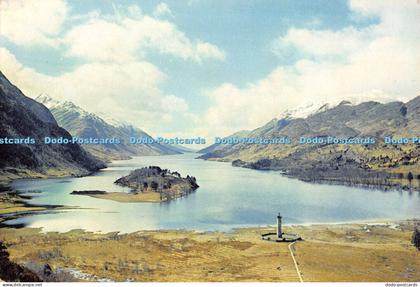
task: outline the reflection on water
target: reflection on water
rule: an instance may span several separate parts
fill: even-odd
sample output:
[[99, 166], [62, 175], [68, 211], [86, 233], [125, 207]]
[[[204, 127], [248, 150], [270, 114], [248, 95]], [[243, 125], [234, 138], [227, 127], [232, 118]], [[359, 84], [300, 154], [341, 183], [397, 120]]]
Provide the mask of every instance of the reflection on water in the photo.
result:
[[[255, 226], [273, 224], [277, 212], [283, 212], [285, 223], [335, 222], [374, 219], [400, 219], [420, 217], [420, 196], [414, 196], [408, 192], [389, 192], [342, 186], [311, 184], [281, 176], [278, 172], [260, 171], [233, 167], [228, 163], [212, 162], [194, 159], [195, 154], [184, 155], [140, 157], [125, 161], [116, 161], [108, 168], [89, 177], [15, 181], [12, 187], [24, 191], [42, 191], [42, 193], [34, 193], [30, 202], [38, 204], [60, 204], [70, 206], [78, 206], [82, 208], [58, 213], [34, 215], [10, 221], [9, 224], [24, 223], [31, 227], [41, 227], [46, 231], [66, 231], [79, 228], [88, 230], [105, 232], [114, 231], [128, 232], [147, 229], [177, 229], [220, 230], [225, 231], [237, 227]], [[128, 191], [128, 189], [114, 184], [115, 179], [128, 174], [130, 170], [148, 165], [154, 165], [180, 172], [184, 176], [188, 174], [196, 177], [200, 188], [189, 196], [166, 203], [121, 203], [85, 196], [69, 195], [74, 190], [85, 190]]]

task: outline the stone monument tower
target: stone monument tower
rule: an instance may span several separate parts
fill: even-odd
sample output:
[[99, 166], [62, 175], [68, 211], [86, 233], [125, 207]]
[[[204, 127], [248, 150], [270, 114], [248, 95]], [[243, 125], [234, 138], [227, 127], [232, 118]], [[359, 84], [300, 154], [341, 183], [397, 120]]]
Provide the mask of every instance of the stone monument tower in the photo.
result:
[[278, 213], [277, 220], [277, 236], [278, 238], [282, 238], [282, 217], [280, 213]]

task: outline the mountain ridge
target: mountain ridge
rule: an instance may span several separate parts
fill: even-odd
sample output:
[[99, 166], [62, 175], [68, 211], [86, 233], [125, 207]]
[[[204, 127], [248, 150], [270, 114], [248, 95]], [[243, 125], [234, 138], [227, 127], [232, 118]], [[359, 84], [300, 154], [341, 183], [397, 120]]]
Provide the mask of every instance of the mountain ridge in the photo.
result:
[[69, 101], [58, 101], [45, 94], [42, 94], [34, 99], [39, 101], [49, 108], [60, 126], [64, 127], [74, 136], [86, 138], [90, 137], [99, 138], [119, 138], [122, 142], [118, 144], [96, 145], [84, 145], [84, 147], [96, 156], [106, 161], [121, 159], [127, 159], [133, 156], [146, 155], [151, 155], [174, 154], [181, 153], [175, 148], [162, 145], [158, 143], [146, 144], [128, 144], [127, 142], [129, 137], [153, 139], [152, 137], [144, 131], [129, 124], [122, 123], [118, 126], [109, 123], [96, 114], [87, 111]]
[[[341, 182], [346, 176], [348, 181], [357, 182], [356, 177], [363, 178], [363, 183], [370, 183], [372, 177], [378, 177], [386, 181], [393, 181], [395, 177], [407, 178], [409, 172], [416, 176], [420, 176], [420, 144], [409, 144], [402, 146], [382, 143], [383, 138], [389, 136], [399, 137], [420, 136], [420, 95], [406, 102], [396, 101], [383, 104], [373, 101], [369, 101], [354, 105], [347, 102], [342, 102], [336, 106], [311, 114], [305, 118], [283, 118], [270, 121], [265, 125], [249, 132], [246, 137], [253, 138], [272, 138], [287, 137], [292, 139], [293, 143], [289, 145], [266, 145], [246, 144], [242, 143], [212, 147], [213, 151], [202, 154], [199, 158], [211, 160], [230, 161], [235, 165], [250, 168], [280, 170], [289, 175], [310, 181], [328, 180]], [[376, 143], [372, 145], [297, 144], [301, 137], [311, 138], [327, 136], [346, 138], [365, 137], [371, 137], [377, 139]]]
[[58, 125], [50, 111], [43, 105], [24, 95], [21, 90], [11, 83], [0, 70], [0, 113], [2, 120], [0, 123], [0, 134], [3, 139], [10, 138], [15, 139], [32, 138], [35, 142], [22, 144], [0, 144], [0, 179], [7, 179], [25, 177], [53, 176], [74, 175], [83, 175], [91, 173], [105, 167], [105, 164], [87, 152], [79, 144], [65, 145], [49, 145], [43, 143], [43, 138], [47, 136], [56, 137], [70, 137], [70, 134], [63, 128]]

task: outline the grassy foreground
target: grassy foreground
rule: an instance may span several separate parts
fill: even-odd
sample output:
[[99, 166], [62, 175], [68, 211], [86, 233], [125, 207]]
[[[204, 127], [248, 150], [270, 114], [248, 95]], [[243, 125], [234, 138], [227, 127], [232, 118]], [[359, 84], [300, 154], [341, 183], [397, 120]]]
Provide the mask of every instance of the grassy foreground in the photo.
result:
[[[47, 264], [54, 270], [67, 270], [83, 272], [83, 276], [76, 276], [75, 280], [152, 281], [299, 281], [287, 243], [274, 243], [260, 240], [260, 234], [273, 230], [269, 228], [256, 228], [238, 229], [231, 233], [180, 231], [143, 231], [127, 234], [110, 233], [106, 234], [92, 233], [76, 230], [65, 233], [41, 233], [39, 229], [24, 228], [20, 229], [1, 228], [0, 239], [7, 247], [12, 261], [28, 266], [32, 264]], [[394, 226], [382, 224], [350, 224], [328, 225], [294, 226], [286, 227], [286, 232], [299, 233], [305, 240], [294, 244], [292, 248], [304, 281], [420, 281], [420, 252], [413, 247], [410, 241], [415, 221], [403, 221]]]

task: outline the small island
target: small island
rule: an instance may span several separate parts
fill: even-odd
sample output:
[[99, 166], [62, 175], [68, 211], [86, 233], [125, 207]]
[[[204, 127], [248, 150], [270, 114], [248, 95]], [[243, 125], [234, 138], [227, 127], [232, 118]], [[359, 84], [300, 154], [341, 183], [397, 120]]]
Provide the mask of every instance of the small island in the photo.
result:
[[157, 166], [150, 166], [134, 170], [128, 175], [120, 178], [115, 181], [115, 184], [131, 188], [131, 192], [109, 192], [97, 190], [90, 190], [74, 191], [70, 194], [77, 195], [87, 195], [96, 198], [106, 199], [121, 202], [166, 202], [176, 198], [186, 196], [197, 189], [199, 186], [196, 181], [196, 178], [188, 175], [184, 178], [176, 171], [172, 172], [167, 169], [163, 169]]

